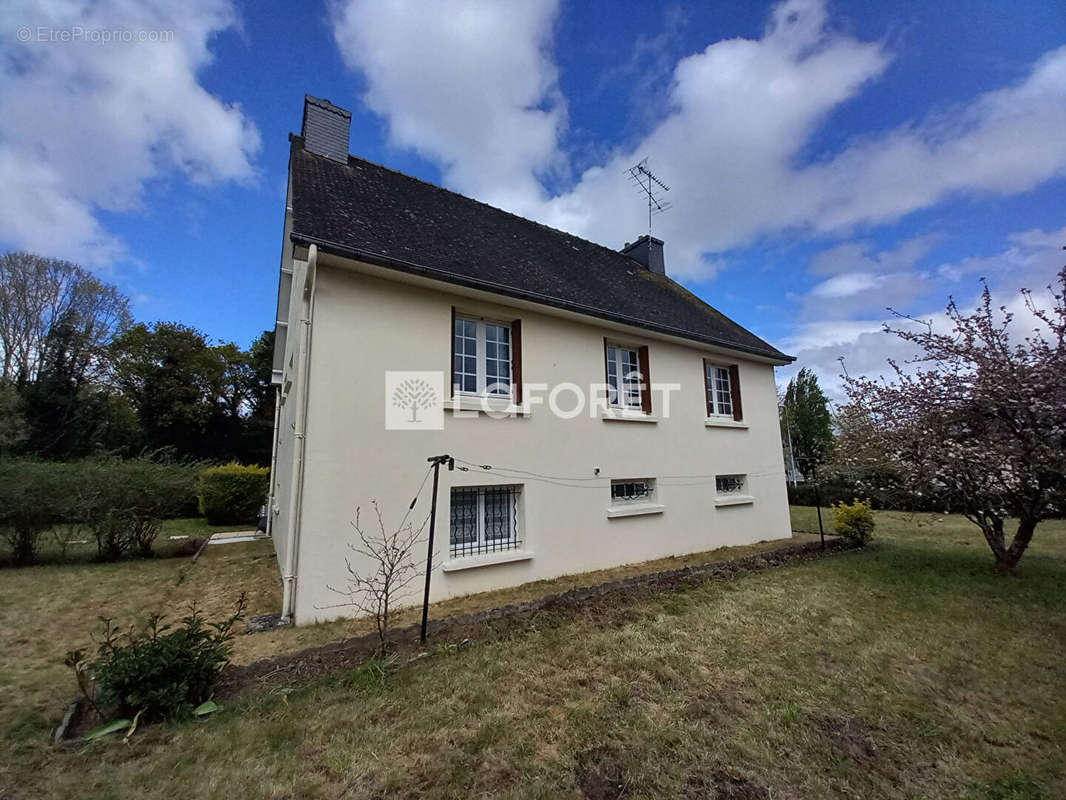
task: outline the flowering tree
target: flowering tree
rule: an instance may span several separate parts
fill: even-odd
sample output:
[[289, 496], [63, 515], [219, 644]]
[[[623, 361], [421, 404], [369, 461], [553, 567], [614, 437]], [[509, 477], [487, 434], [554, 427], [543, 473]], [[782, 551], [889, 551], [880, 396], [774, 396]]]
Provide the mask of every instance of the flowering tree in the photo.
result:
[[[1023, 555], [1039, 522], [1063, 510], [1066, 497], [1066, 266], [1051, 289], [1052, 302], [1050, 310], [1037, 304], [1028, 290], [1022, 290], [1023, 301], [1038, 324], [1024, 339], [1012, 335], [1012, 315], [1002, 305], [996, 313], [986, 284], [979, 307], [967, 316], [951, 301], [947, 307], [952, 333], [939, 333], [927, 322], [907, 331], [886, 326], [886, 331], [918, 346], [922, 352], [906, 370], [890, 360], [895, 376], [890, 382], [844, 376], [849, 402], [840, 415], [843, 447], [853, 458], [894, 473], [905, 492], [929, 495], [962, 512], [982, 530], [1001, 572], [1011, 572]], [[1019, 520], [1016, 532], [1008, 544], [1005, 523], [1009, 516]]]

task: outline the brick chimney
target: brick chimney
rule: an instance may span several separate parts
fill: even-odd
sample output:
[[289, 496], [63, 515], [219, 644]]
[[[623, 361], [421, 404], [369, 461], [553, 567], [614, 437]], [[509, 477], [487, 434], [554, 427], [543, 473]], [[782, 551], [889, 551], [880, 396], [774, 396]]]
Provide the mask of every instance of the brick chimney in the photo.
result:
[[665, 275], [665, 269], [663, 247], [664, 241], [644, 234], [632, 243], [627, 243], [621, 252], [633, 259], [649, 270], [658, 274]]
[[301, 134], [304, 139], [304, 147], [309, 151], [347, 164], [349, 149], [349, 137], [351, 117], [350, 112], [334, 105], [329, 101], [317, 98], [310, 95], [305, 95], [305, 101]]

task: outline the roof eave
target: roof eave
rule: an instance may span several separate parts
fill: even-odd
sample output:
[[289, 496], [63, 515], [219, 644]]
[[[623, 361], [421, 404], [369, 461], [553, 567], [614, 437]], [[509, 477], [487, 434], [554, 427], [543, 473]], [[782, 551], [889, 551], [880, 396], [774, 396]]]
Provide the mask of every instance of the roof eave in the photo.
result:
[[419, 264], [390, 256], [364, 250], [293, 231], [290, 236], [292, 242], [310, 245], [314, 244], [321, 250], [340, 257], [349, 258], [408, 273], [421, 275], [465, 287], [490, 291], [494, 293], [649, 330], [686, 339], [695, 342], [736, 351], [768, 359], [781, 366], [789, 365], [797, 359], [773, 349], [752, 348], [716, 337], [706, 336], [670, 326], [613, 313], [609, 311], [557, 298], [465, 276], [438, 268]]

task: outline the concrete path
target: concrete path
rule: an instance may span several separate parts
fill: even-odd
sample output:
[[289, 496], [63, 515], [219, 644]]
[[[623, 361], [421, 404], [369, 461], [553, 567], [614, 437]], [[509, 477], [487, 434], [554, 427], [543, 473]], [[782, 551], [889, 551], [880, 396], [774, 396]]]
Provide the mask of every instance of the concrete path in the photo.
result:
[[228, 544], [244, 542], [256, 541], [269, 538], [266, 534], [253, 530], [236, 531], [213, 534], [207, 544], [211, 545]]

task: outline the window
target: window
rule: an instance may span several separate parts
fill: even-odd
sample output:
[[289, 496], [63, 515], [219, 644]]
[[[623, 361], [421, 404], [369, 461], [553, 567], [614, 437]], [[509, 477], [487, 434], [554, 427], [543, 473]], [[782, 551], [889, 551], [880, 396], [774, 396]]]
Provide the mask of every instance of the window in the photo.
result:
[[716, 478], [716, 490], [718, 495], [730, 496], [744, 494], [746, 487], [746, 475], [718, 475]]
[[454, 323], [453, 366], [453, 385], [456, 391], [484, 395], [510, 396], [512, 392], [512, 351], [511, 326], [492, 322], [456, 317]]
[[705, 361], [706, 393], [708, 416], [729, 416], [734, 417], [733, 392], [733, 369], [710, 364]]
[[450, 553], [453, 558], [516, 549], [521, 545], [517, 523], [519, 486], [455, 487], [451, 488]]
[[608, 386], [608, 398], [610, 405], [622, 408], [642, 409], [641, 375], [639, 354], [637, 350], [607, 344], [606, 349], [606, 370]]
[[611, 483], [611, 497], [612, 503], [640, 502], [650, 499], [651, 493], [650, 480], [616, 480]]

